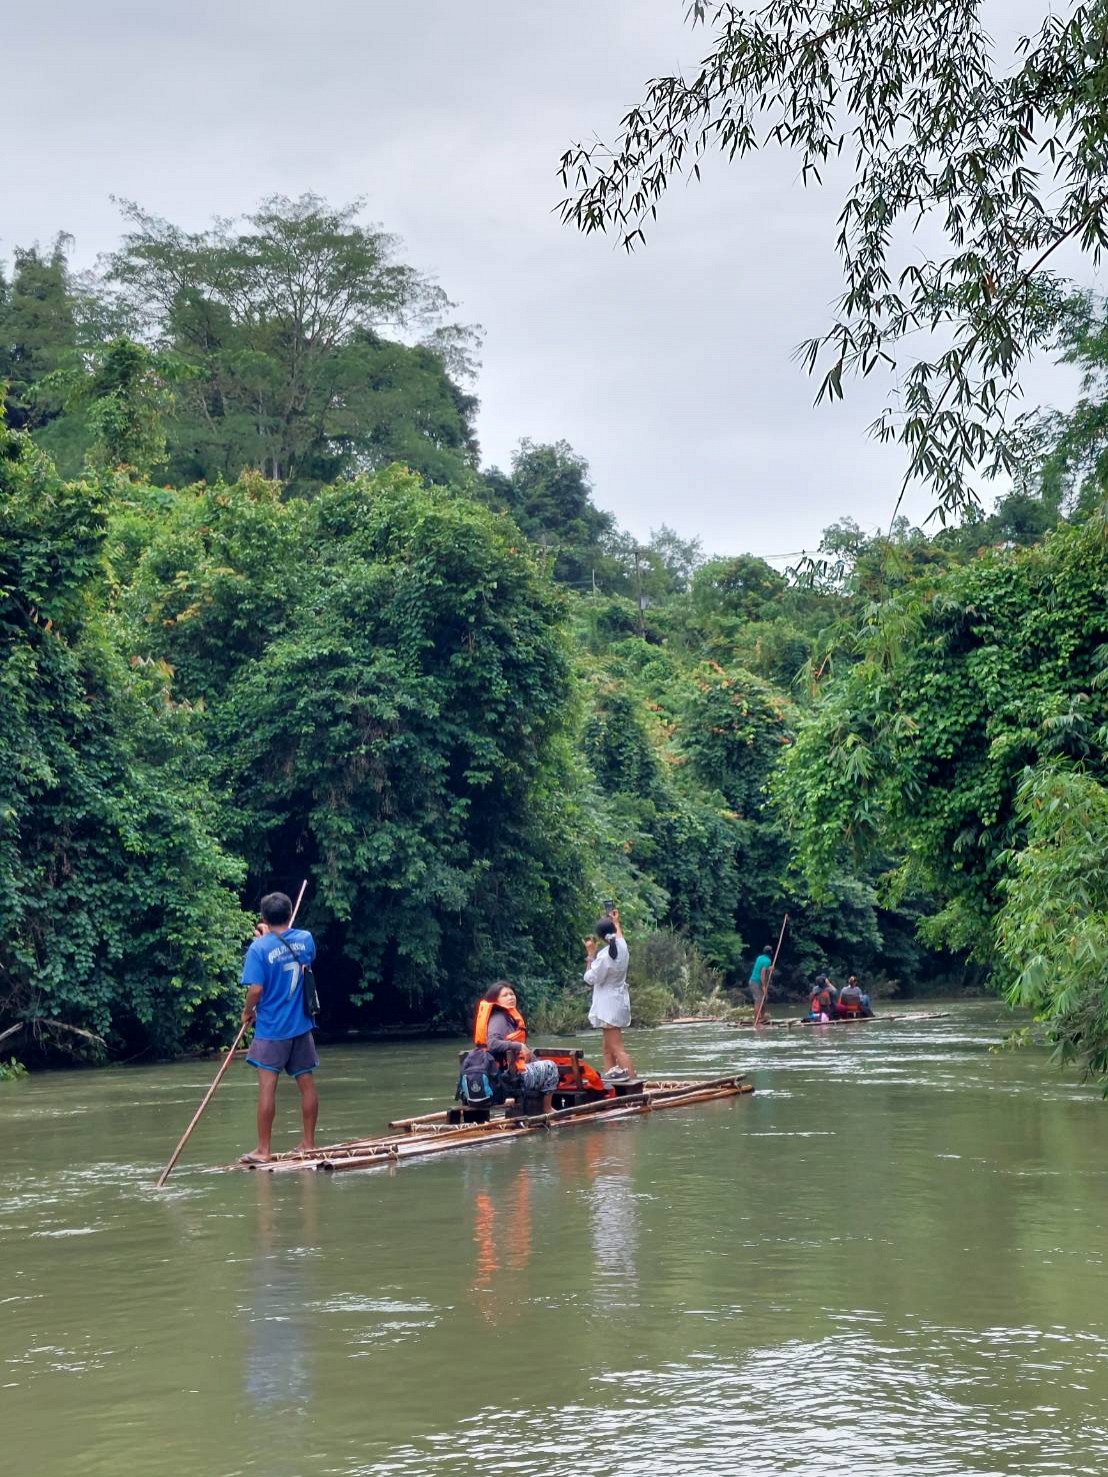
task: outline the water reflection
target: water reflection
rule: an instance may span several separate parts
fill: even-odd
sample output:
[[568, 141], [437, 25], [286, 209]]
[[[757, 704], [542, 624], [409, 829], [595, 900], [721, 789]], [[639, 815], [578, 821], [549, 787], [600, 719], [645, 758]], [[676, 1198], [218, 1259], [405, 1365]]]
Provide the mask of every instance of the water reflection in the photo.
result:
[[524, 1317], [529, 1290], [525, 1276], [533, 1251], [532, 1208], [533, 1187], [531, 1170], [521, 1167], [505, 1186], [504, 1176], [496, 1175], [494, 1165], [487, 1161], [467, 1166], [466, 1185], [471, 1206], [474, 1267], [469, 1292], [484, 1322], [506, 1329]]
[[256, 1194], [248, 1336], [246, 1346], [245, 1393], [251, 1404], [270, 1410], [307, 1407], [312, 1398], [309, 1308], [312, 1298], [311, 1262], [318, 1254], [318, 1183], [315, 1175], [296, 1176], [294, 1183], [278, 1186], [273, 1176], [261, 1174], [251, 1177]]
[[479, 1469], [495, 1477], [565, 1477], [586, 1471], [590, 1476], [699, 1477], [892, 1477], [903, 1472], [939, 1477], [1016, 1475], [1023, 1477], [1101, 1477], [1104, 1465], [1091, 1453], [1108, 1438], [1102, 1402], [1108, 1347], [1100, 1338], [1076, 1349], [1066, 1334], [999, 1328], [984, 1339], [969, 1330], [885, 1326], [880, 1318], [847, 1316], [841, 1328], [819, 1342], [789, 1340], [736, 1359], [712, 1350], [660, 1369], [623, 1368], [594, 1374], [582, 1396], [571, 1403], [485, 1411], [483, 1419], [512, 1432], [512, 1451], [490, 1450], [485, 1429], [467, 1423], [392, 1450], [382, 1462], [352, 1467], [350, 1477], [452, 1477]]
[[590, 1210], [590, 1238], [593, 1256], [594, 1300], [598, 1308], [608, 1314], [636, 1306], [638, 1282], [637, 1254], [640, 1234], [640, 1223], [633, 1183], [633, 1169], [637, 1136], [623, 1127], [594, 1130], [576, 1142], [581, 1151], [577, 1178], [583, 1178], [586, 1186], [584, 1192]]
[[551, 1233], [563, 1229], [567, 1195], [585, 1205], [591, 1264], [575, 1264], [563, 1294], [569, 1298], [584, 1297], [598, 1310], [609, 1313], [634, 1307], [637, 1301], [640, 1218], [633, 1181], [636, 1138], [624, 1129], [592, 1127], [543, 1142], [542, 1164], [530, 1163], [505, 1176], [503, 1162], [472, 1162], [466, 1166], [467, 1197], [470, 1203], [473, 1266], [469, 1295], [486, 1323], [506, 1330], [523, 1318], [537, 1295], [530, 1273], [534, 1256], [548, 1252], [549, 1246], [537, 1247]]

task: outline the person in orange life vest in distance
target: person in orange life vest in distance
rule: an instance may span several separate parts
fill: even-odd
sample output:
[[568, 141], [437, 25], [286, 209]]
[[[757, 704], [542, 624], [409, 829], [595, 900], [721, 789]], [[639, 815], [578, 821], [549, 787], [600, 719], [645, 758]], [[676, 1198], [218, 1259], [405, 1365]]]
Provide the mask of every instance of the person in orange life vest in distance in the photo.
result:
[[288, 896], [277, 891], [261, 898], [262, 923], [245, 956], [241, 980], [248, 988], [241, 1017], [244, 1024], [255, 1024], [255, 1033], [246, 1062], [258, 1070], [257, 1148], [242, 1158], [245, 1163], [267, 1163], [272, 1157], [271, 1135], [274, 1121], [277, 1083], [282, 1070], [293, 1078], [299, 1088], [303, 1131], [298, 1150], [313, 1150], [318, 1112], [318, 1099], [313, 1074], [319, 1062], [304, 995], [302, 966], [313, 963], [317, 950], [311, 932], [289, 927], [293, 906]]
[[610, 1082], [631, 1080], [635, 1074], [633, 1063], [623, 1044], [622, 1031], [630, 1022], [631, 1014], [627, 978], [629, 951], [622, 933], [618, 909], [612, 908], [609, 914], [597, 922], [593, 936], [584, 940], [587, 966], [583, 979], [594, 988], [588, 1017], [591, 1024], [601, 1029], [603, 1038], [604, 1080]]
[[825, 973], [817, 975], [811, 994], [809, 1019], [826, 1023], [836, 1014], [836, 995], [830, 978]]

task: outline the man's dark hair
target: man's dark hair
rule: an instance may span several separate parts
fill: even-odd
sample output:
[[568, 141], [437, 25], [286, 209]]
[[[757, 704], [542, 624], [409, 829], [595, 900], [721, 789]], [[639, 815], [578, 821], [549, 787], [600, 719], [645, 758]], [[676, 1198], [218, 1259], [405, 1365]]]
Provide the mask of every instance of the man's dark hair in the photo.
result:
[[761, 952], [765, 955], [772, 957], [773, 953], [773, 945], [770, 943], [765, 944]]
[[289, 923], [292, 916], [292, 903], [288, 895], [281, 892], [274, 892], [262, 897], [260, 905], [261, 916], [268, 926], [281, 926]]

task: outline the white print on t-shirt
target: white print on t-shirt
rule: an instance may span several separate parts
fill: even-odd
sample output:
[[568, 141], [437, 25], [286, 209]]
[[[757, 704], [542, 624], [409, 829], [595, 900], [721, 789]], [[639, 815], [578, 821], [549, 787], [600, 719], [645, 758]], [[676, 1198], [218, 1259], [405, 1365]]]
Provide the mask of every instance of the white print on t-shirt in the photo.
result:
[[[284, 963], [282, 968], [291, 974], [288, 999], [294, 995], [299, 985], [300, 979], [300, 966], [298, 961], [294, 959]], [[293, 952], [296, 946], [290, 943], [283, 943], [268, 953], [267, 962], [271, 964], [279, 960], [284, 952]]]

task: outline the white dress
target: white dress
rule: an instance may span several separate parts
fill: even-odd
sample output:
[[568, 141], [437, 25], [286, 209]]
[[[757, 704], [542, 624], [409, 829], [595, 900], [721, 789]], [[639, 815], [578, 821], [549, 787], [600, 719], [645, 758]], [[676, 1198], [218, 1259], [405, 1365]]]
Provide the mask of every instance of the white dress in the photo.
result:
[[593, 992], [589, 1015], [590, 1023], [595, 1027], [624, 1027], [629, 1026], [631, 1015], [627, 978], [629, 952], [626, 942], [621, 938], [615, 938], [617, 954], [615, 959], [611, 958], [608, 941], [603, 942], [595, 957], [583, 976], [585, 982], [592, 985]]

